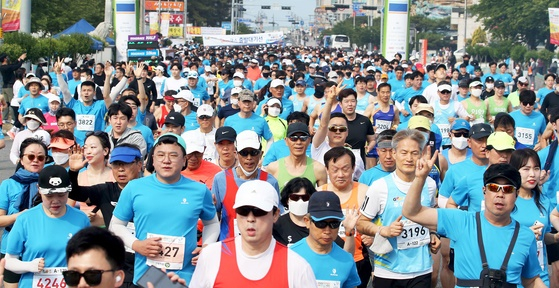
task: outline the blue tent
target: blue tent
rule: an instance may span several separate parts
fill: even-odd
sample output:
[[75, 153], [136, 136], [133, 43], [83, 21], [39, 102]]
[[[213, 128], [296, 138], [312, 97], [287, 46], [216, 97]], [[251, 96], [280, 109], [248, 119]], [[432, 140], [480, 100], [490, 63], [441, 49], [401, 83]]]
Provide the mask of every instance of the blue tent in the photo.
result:
[[[94, 27], [84, 19], [82, 17], [82, 19], [63, 31], [53, 36], [54, 38], [58, 38], [62, 35], [66, 35], [76, 33], [82, 34], [86, 34], [96, 29]], [[93, 43], [93, 44], [92, 48], [96, 50], [102, 50], [103, 48], [103, 43], [93, 38], [92, 37]], [[108, 37], [104, 40], [110, 45], [115, 45], [115, 41], [111, 38]]]

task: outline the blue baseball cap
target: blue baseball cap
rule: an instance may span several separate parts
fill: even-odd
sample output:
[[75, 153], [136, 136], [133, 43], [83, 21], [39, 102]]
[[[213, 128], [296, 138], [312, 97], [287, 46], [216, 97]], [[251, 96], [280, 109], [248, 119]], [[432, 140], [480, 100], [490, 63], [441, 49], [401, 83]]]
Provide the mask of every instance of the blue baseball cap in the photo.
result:
[[344, 220], [344, 215], [342, 211], [339, 197], [335, 193], [331, 191], [319, 191], [312, 194], [309, 201], [308, 208], [308, 212], [314, 221], [320, 221], [328, 219]]
[[470, 123], [463, 119], [456, 119], [453, 124], [451, 128], [451, 130], [470, 130]]
[[298, 85], [302, 86], [306, 86], [306, 82], [303, 80], [298, 80], [296, 83], [296, 87]]
[[137, 160], [143, 159], [141, 153], [139, 149], [127, 146], [116, 146], [111, 153], [110, 160], [111, 164], [118, 161], [118, 162], [131, 163]]

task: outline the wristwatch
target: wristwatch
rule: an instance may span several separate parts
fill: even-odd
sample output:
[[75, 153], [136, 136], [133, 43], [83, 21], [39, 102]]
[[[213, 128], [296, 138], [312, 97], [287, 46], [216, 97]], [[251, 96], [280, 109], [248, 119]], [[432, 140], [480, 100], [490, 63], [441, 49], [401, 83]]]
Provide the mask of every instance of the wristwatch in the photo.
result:
[[345, 236], [348, 237], [353, 237], [355, 233], [355, 228], [350, 230], [345, 230]]

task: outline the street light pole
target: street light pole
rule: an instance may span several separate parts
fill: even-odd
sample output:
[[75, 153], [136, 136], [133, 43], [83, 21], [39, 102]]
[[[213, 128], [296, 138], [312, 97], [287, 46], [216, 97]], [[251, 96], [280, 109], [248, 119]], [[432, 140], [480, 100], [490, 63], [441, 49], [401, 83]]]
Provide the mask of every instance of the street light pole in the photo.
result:
[[234, 18], [235, 1], [236, 0], [231, 0], [231, 34], [233, 35], [235, 31], [235, 22], [236, 22]]
[[467, 35], [467, 0], [465, 0], [464, 19], [464, 52], [465, 52], [467, 44], [466, 45]]

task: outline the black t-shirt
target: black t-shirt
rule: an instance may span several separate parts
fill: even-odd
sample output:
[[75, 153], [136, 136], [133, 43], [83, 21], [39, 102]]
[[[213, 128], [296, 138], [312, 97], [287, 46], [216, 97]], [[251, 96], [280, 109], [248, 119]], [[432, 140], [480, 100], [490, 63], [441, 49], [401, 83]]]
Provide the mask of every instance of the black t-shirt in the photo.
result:
[[348, 121], [348, 136], [345, 142], [350, 145], [354, 149], [359, 149], [361, 157], [365, 163], [365, 145], [367, 141], [367, 135], [374, 135], [374, 130], [371, 121], [366, 117], [360, 114], [356, 114], [356, 118], [352, 121]]
[[547, 123], [548, 120], [548, 114], [553, 111], [559, 108], [559, 95], [555, 93], [555, 91], [547, 94], [544, 99], [541, 108], [541, 112], [545, 117]]
[[230, 104], [223, 107], [219, 110], [217, 115], [219, 119], [224, 119], [239, 112], [240, 112], [240, 108], [234, 109], [231, 104]]
[[[309, 235], [309, 231], [306, 227], [302, 227], [295, 224], [291, 219], [288, 213], [283, 215], [274, 223], [273, 230], [273, 236], [275, 240], [282, 244], [287, 245], [293, 244], [308, 236]], [[338, 236], [335, 243], [343, 249], [344, 244], [344, 240]]]
[[106, 76], [104, 72], [101, 75], [93, 74], [93, 82], [99, 86], [104, 86], [105, 78]]

